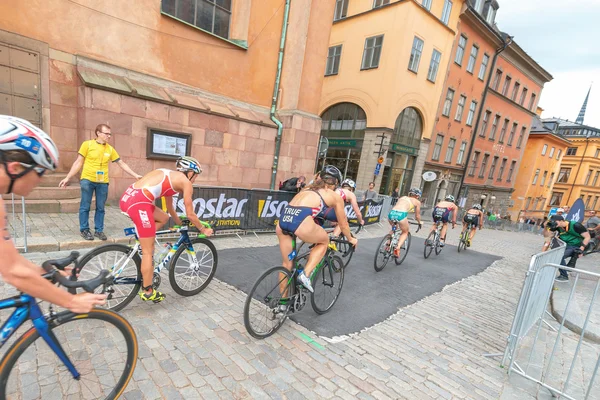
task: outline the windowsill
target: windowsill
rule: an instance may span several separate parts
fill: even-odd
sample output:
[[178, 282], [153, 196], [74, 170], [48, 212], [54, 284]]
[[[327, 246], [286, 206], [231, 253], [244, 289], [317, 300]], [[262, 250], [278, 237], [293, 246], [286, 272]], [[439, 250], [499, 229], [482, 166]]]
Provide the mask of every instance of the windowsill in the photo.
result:
[[428, 78], [426, 80], [431, 83], [434, 84], [435, 84], [435, 80], [432, 80]]
[[454, 60], [454, 64], [455, 64], [461, 68], [462, 68], [462, 64], [455, 61]]
[[490, 136], [489, 141], [490, 141], [494, 142], [495, 140], [495, 138], [491, 137]]
[[484, 79], [480, 77], [478, 77], [478, 81], [479, 80], [482, 82], [484, 82]]
[[408, 71], [414, 73], [416, 75], [418, 75], [418, 71], [419, 70], [415, 71], [409, 68], [407, 68]]
[[449, 115], [446, 115], [442, 114], [441, 116], [446, 118], [449, 119]]
[[238, 44], [235, 39], [224, 38], [213, 33], [196, 26], [178, 18], [170, 14], [166, 13], [161, 10], [161, 14], [169, 18], [173, 19], [193, 28], [197, 30], [205, 33], [235, 46], [245, 50], [249, 50], [248, 49], [247, 41], [241, 39]]
[[379, 66], [376, 66], [372, 67], [362, 68], [359, 70], [364, 71], [371, 70], [379, 68], [377, 67]]
[[347, 14], [346, 16], [342, 16], [341, 18], [335, 19], [335, 17], [333, 21], [334, 23], [345, 19], [346, 17], [347, 19]]
[[326, 77], [330, 76], [334, 76], [338, 75], [339, 71], [334, 73], [328, 74], [323, 75]]
[[456, 119], [455, 117], [454, 121], [461, 123], [462, 123], [462, 120], [460, 119]]
[[472, 127], [472, 122], [471, 124], [467, 123], [466, 122], [466, 126]]
[[470, 71], [466, 70], [466, 72], [473, 76], [473, 71]]

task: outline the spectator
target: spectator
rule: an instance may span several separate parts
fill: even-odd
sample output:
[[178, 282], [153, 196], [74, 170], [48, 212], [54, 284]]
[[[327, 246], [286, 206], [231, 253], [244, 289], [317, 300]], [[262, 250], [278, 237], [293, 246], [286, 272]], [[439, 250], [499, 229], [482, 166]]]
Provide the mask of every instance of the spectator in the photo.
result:
[[545, 216], [542, 221], [541, 219], [538, 224], [539, 229], [538, 230], [538, 234], [542, 235], [543, 233], [543, 231], [548, 219], [549, 218]]
[[[565, 221], [564, 219], [557, 221], [551, 221], [547, 224], [549, 229], [554, 232], [558, 232], [559, 238], [566, 243], [566, 248], [563, 257], [561, 261], [561, 265], [575, 268], [577, 259], [582, 256], [590, 240], [590, 236], [585, 226], [579, 222], [571, 221]], [[554, 280], [561, 282], [569, 281], [568, 272], [564, 269], [559, 269], [560, 275]], [[567, 257], [569, 260], [568, 265], [566, 261]]]
[[530, 232], [534, 232], [534, 229], [536, 224], [536, 220], [533, 218], [529, 218], [528, 222], [529, 226], [529, 230]]
[[490, 212], [488, 218], [488, 219], [490, 226], [491, 227], [495, 228], [496, 224], [497, 217], [495, 213]]
[[588, 230], [590, 234], [591, 238], [589, 249], [591, 251], [596, 250], [600, 241], [599, 242], [600, 222], [600, 218], [597, 216], [595, 211], [590, 211], [590, 217], [585, 225]]
[[524, 227], [525, 220], [523, 216], [521, 216], [518, 221], [518, 231], [523, 231], [523, 227]]
[[397, 202], [399, 195], [399, 188], [395, 188], [391, 195], [392, 199], [392, 205], [395, 205]]
[[301, 176], [297, 178], [295, 177], [291, 178], [283, 182], [280, 187], [280, 190], [298, 193], [305, 185], [305, 180], [307, 179], [303, 176]]
[[[111, 128], [105, 124], [99, 124], [94, 131], [97, 138], [83, 142], [79, 150], [77, 158], [66, 177], [59, 183], [59, 187], [66, 187], [73, 176], [83, 167], [80, 179], [81, 195], [79, 214], [80, 232], [82, 237], [87, 240], [92, 240], [96, 237], [104, 241], [108, 239], [103, 231], [104, 227], [105, 205], [107, 199], [109, 182], [108, 171], [108, 161], [118, 164], [126, 173], [139, 180], [142, 176], [134, 172], [119, 156], [116, 150], [107, 143], [111, 136]], [[94, 236], [89, 230], [89, 215], [92, 199], [94, 192], [96, 197], [96, 207], [94, 219], [95, 231]]]
[[374, 200], [377, 198], [378, 194], [374, 189], [375, 185], [374, 182], [370, 182], [369, 184], [369, 188], [366, 192], [365, 190], [365, 201], [370, 199]]

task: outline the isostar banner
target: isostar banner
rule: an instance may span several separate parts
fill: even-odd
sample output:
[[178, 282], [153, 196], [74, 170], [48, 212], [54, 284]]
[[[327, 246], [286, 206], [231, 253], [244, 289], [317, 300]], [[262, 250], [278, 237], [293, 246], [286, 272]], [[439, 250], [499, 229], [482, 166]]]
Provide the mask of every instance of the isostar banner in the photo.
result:
[[255, 230], [274, 229], [278, 223], [284, 209], [294, 197], [295, 193], [283, 191], [257, 190], [250, 190], [248, 194], [249, 208], [249, 212], [246, 216], [243, 229], [250, 230]]

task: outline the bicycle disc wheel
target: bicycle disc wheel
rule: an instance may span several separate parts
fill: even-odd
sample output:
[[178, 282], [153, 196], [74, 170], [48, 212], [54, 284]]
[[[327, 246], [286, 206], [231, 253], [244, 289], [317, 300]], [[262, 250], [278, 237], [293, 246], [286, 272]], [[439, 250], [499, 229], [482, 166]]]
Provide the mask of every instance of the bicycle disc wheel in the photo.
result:
[[132, 327], [127, 320], [110, 310], [95, 309], [86, 314], [73, 314], [67, 311], [59, 313], [50, 323], [49, 334], [55, 338], [80, 375], [79, 379], [74, 379], [73, 376], [33, 326], [11, 346], [0, 364], [0, 399], [60, 399], [64, 398], [83, 399], [114, 399], [120, 397], [131, 378], [136, 365], [138, 349], [137, 339]]
[[394, 258], [395, 262], [396, 265], [400, 265], [405, 259], [408, 253], [410, 247], [411, 241], [411, 236], [410, 231], [407, 236], [406, 240], [401, 247], [401, 253], [400, 257], [396, 258]]
[[100, 246], [86, 254], [81, 260], [79, 264], [80, 270], [78, 280], [82, 281], [91, 279], [97, 277], [101, 270], [105, 269], [113, 272], [117, 272], [123, 268], [111, 286], [100, 286], [94, 291], [97, 293], [104, 293], [108, 294], [106, 308], [118, 311], [122, 309], [134, 299], [140, 289], [142, 277], [141, 272], [141, 259], [136, 253], [132, 258], [128, 259], [129, 254], [133, 251], [131, 247], [119, 244], [107, 244], [109, 245]]
[[312, 293], [311, 300], [312, 307], [317, 314], [323, 314], [329, 311], [336, 302], [341, 292], [344, 280], [344, 261], [338, 256], [332, 256], [318, 272], [313, 281], [314, 292]]
[[171, 285], [175, 292], [183, 296], [191, 296], [197, 294], [207, 287], [216, 272], [218, 261], [218, 257], [216, 249], [210, 240], [202, 238], [191, 239], [189, 249], [186, 244], [182, 244], [177, 250], [172, 259], [169, 265], [169, 280]]
[[270, 336], [276, 332], [284, 323], [292, 306], [294, 295], [294, 281], [292, 278], [292, 273], [283, 267], [275, 267], [266, 271], [260, 276], [247, 296], [244, 307], [244, 323], [247, 330], [250, 335], [258, 339], [262, 339]]
[[391, 241], [391, 235], [387, 234], [382, 240], [380, 244], [377, 249], [374, 260], [374, 268], [377, 273], [384, 269], [391, 255], [390, 245]]
[[435, 232], [431, 232], [428, 236], [425, 242], [424, 249], [424, 258], [427, 259], [430, 255], [435, 245], [434, 242], [435, 236]]

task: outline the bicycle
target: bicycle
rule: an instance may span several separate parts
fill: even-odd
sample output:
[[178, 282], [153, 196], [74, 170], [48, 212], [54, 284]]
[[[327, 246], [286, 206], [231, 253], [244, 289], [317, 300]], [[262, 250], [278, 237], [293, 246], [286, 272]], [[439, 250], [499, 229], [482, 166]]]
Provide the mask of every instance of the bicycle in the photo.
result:
[[435, 254], [438, 255], [442, 252], [442, 247], [440, 242], [441, 238], [441, 232], [443, 225], [442, 221], [437, 224], [436, 230], [430, 233], [427, 238], [424, 245], [424, 258], [427, 259], [430, 255], [434, 248], [435, 250]]
[[[14, 332], [20, 328], [26, 320], [31, 320], [34, 325], [13, 343], [0, 361], [0, 399], [27, 398], [39, 398], [116, 399], [121, 395], [132, 377], [137, 361], [138, 347], [136, 335], [130, 323], [114, 311], [103, 309], [94, 309], [88, 313], [78, 314], [68, 311], [55, 312], [53, 306], [49, 305], [49, 312], [44, 315], [36, 299], [23, 293], [0, 301], [0, 309], [16, 308], [0, 330], [0, 347], [6, 343]], [[75, 262], [80, 253], [74, 252], [65, 259], [45, 261], [42, 266], [46, 273], [43, 277], [71, 289], [81, 288], [92, 293], [98, 286], [109, 283], [113, 279], [105, 269], [94, 279], [83, 281], [74, 281], [61, 275], [58, 271]], [[56, 363], [55, 355], [60, 362]]]
[[[248, 294], [244, 306], [244, 324], [249, 334], [258, 339], [264, 339], [274, 334], [283, 324], [290, 313], [301, 311], [306, 304], [308, 291], [297, 278], [299, 272], [303, 269], [302, 262], [308, 258], [310, 251], [298, 258], [296, 246], [296, 236], [291, 233], [293, 249], [289, 256], [293, 264], [291, 271], [282, 266], [273, 267], [263, 273], [257, 280]], [[324, 314], [330, 310], [338, 299], [344, 282], [344, 263], [340, 257], [334, 254], [334, 251], [329, 245], [324, 256], [313, 271], [310, 277], [314, 290], [311, 296], [311, 306], [317, 314]], [[251, 314], [255, 310], [263, 323], [261, 327], [252, 325]], [[345, 240], [331, 237], [330, 241], [338, 243], [350, 243]], [[325, 298], [324, 302], [319, 301], [321, 297]]]
[[[398, 221], [394, 221], [392, 225], [392, 234], [387, 234], [382, 240], [375, 255], [374, 264], [374, 268], [377, 273], [384, 269], [387, 264], [389, 259], [393, 257], [396, 265], [401, 265], [408, 253], [411, 243], [411, 233], [409, 232], [406, 240], [401, 247], [401, 257], [394, 257], [394, 251], [401, 236], [402, 232], [398, 225]], [[415, 233], [419, 231], [421, 227], [417, 222], [409, 221], [409, 224], [414, 225], [419, 225]], [[377, 263], [381, 255], [382, 259], [381, 262]]]
[[[339, 243], [334, 249], [339, 253], [341, 257], [344, 262], [344, 269], [348, 265], [354, 253], [355, 248], [349, 242]], [[354, 235], [356, 235], [361, 231], [363, 227], [362, 225], [358, 225], [354, 232], [350, 232]], [[297, 253], [300, 253], [300, 250], [304, 247], [305, 243], [303, 241], [297, 249]], [[332, 234], [335, 228], [329, 228], [325, 229], [328, 234]], [[340, 239], [344, 239], [345, 238], [343, 234], [341, 234], [337, 237]]]
[[[206, 239], [206, 235], [200, 234], [195, 238], [190, 238], [190, 220], [182, 219], [182, 225], [156, 232], [157, 237], [168, 234], [179, 233], [179, 238], [170, 248], [164, 258], [155, 264], [152, 286], [156, 289], [161, 285], [161, 272], [164, 267], [168, 270], [170, 283], [175, 292], [183, 296], [189, 296], [196, 295], [207, 287], [216, 272], [218, 260], [216, 249], [210, 240]], [[135, 238], [135, 244], [131, 246], [120, 244], [109, 244], [98, 247], [84, 256], [80, 263], [80, 277], [89, 273], [93, 274], [99, 269], [108, 269], [114, 277], [113, 283], [103, 286], [101, 293], [108, 293], [107, 307], [115, 311], [119, 311], [132, 301], [140, 289], [142, 283], [141, 264], [141, 247], [135, 227], [124, 230], [126, 236]], [[210, 224], [201, 221], [204, 227], [210, 228]], [[157, 238], [156, 243], [160, 246]], [[170, 246], [170, 242], [165, 245]]]
[[460, 234], [459, 238], [459, 242], [457, 248], [459, 253], [461, 252], [461, 248], [465, 250], [469, 247], [470, 247], [470, 233], [474, 226], [474, 222], [469, 222], [465, 231]]

